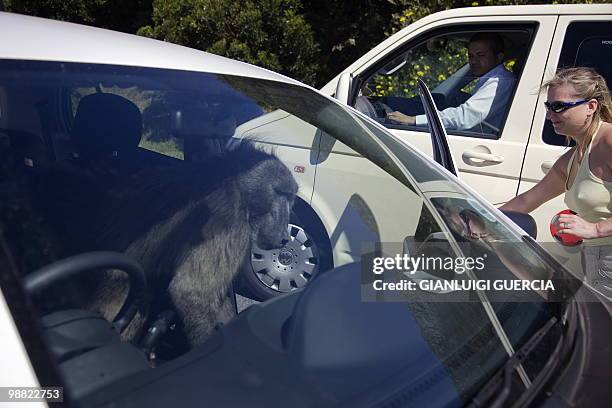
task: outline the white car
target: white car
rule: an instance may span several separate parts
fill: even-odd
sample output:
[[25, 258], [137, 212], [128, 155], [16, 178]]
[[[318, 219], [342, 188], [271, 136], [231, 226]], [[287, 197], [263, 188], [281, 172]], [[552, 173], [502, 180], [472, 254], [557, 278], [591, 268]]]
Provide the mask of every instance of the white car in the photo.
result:
[[[454, 167], [427, 86], [420, 86], [433, 130], [435, 152], [445, 169], [361, 113], [301, 83], [257, 67], [167, 43], [73, 24], [0, 13], [0, 228], [0, 318], [3, 401], [56, 401], [63, 398], [73, 406], [93, 407], [238, 406], [386, 406], [541, 405], [560, 401], [586, 407], [606, 401], [611, 370], [598, 364], [609, 361], [610, 310], [608, 304], [550, 257], [534, 240], [453, 176]], [[255, 271], [263, 283], [289, 292], [235, 315], [231, 282], [255, 242], [271, 257], [270, 267]], [[314, 238], [327, 243], [327, 272], [315, 255], [300, 263]], [[294, 222], [314, 226], [309, 236], [289, 221], [289, 204], [294, 201]], [[250, 264], [258, 262], [255, 248]], [[276, 159], [265, 151], [274, 147]]]
[[[550, 124], [545, 121], [545, 93], [539, 92], [540, 86], [554, 75], [558, 67], [587, 66], [594, 68], [612, 84], [612, 67], [609, 56], [612, 45], [612, 4], [573, 4], [569, 5], [546, 5], [475, 7], [448, 10], [432, 14], [413, 23], [385, 40], [352, 64], [322, 88], [322, 92], [331, 95], [375, 118], [393, 134], [431, 156], [427, 126], [410, 126], [386, 119], [386, 112], [397, 111], [410, 115], [423, 112], [415, 92], [416, 78], [422, 78], [431, 90], [439, 109], [459, 106], [473, 91], [476, 79], [469, 71], [467, 48], [470, 38], [477, 33], [496, 33], [504, 43], [504, 65], [515, 77], [508, 103], [500, 110], [495, 127], [484, 119], [469, 129], [448, 129], [448, 141], [459, 171], [459, 178], [497, 207], [533, 186], [545, 175], [556, 159], [567, 149], [565, 137], [555, 134]], [[544, 205], [533, 213], [538, 225], [538, 242], [554, 241], [547, 229], [554, 214], [566, 208], [562, 196]], [[561, 262], [569, 261], [576, 250], [547, 243], [547, 248], [555, 253]], [[348, 150], [338, 143], [334, 148], [338, 153]]]

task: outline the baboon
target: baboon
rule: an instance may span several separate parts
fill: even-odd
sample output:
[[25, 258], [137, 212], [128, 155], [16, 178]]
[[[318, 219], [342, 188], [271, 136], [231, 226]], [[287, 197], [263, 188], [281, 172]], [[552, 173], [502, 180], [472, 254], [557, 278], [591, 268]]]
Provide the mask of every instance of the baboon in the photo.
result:
[[[201, 163], [183, 163], [183, 165], [150, 167], [137, 172], [108, 191], [101, 210], [96, 212], [95, 219], [102, 221], [95, 230], [95, 249], [122, 251], [142, 264], [147, 276], [151, 309], [148, 315], [137, 315], [124, 334], [124, 339], [137, 340], [149, 316], [165, 307], [173, 308], [179, 318], [190, 346], [201, 344], [211, 333], [217, 324], [229, 321], [235, 314], [233, 304], [227, 294], [252, 243], [256, 243], [260, 248], [271, 249], [281, 247], [284, 240], [289, 238], [287, 229], [292, 205], [298, 187], [291, 173], [281, 161], [273, 155], [257, 149], [251, 142], [244, 142], [234, 149], [208, 159]], [[96, 282], [91, 308], [101, 311], [105, 317], [112, 319], [126, 296], [127, 282], [122, 272], [109, 271], [102, 280]]]

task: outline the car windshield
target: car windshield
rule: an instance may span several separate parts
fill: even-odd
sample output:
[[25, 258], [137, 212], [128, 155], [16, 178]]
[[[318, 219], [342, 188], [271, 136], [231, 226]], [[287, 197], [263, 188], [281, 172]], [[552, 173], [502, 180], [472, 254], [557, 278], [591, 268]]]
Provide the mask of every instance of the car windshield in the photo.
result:
[[[192, 392], [200, 405], [278, 405], [277, 397], [300, 405], [345, 404], [357, 401], [458, 406], [469, 403], [481, 388], [536, 331], [553, 317], [560, 317], [561, 270], [531, 247], [519, 233], [445, 171], [362, 115], [304, 86], [284, 82], [220, 74], [112, 65], [0, 60], [0, 228], [3, 292], [23, 336], [25, 323], [33, 326], [26, 336], [39, 336], [45, 344], [46, 359], [33, 352], [31, 342], [24, 340], [38, 376], [51, 364], [70, 398], [76, 402], [156, 407], [176, 400], [176, 395]], [[512, 395], [519, 398], [542, 373], [560, 334], [555, 329], [543, 340], [547, 347], [512, 371]], [[377, 289], [382, 272], [390, 274], [388, 283], [416, 282], [416, 289]], [[495, 281], [521, 282], [522, 287], [488, 288], [466, 282]], [[421, 259], [424, 263], [412, 268], [390, 266], [389, 259]], [[27, 296], [27, 302], [7, 289], [9, 280], [17, 278]]]

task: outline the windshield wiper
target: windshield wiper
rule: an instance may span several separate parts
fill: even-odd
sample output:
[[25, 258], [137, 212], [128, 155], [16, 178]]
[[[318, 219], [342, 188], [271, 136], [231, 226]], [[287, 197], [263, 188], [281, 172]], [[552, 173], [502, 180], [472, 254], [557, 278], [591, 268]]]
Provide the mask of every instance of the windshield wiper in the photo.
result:
[[[472, 400], [467, 408], [474, 408], [487, 406], [495, 408], [502, 407], [504, 403], [510, 394], [512, 382], [512, 374], [520, 364], [521, 365], [524, 361], [552, 328], [559, 324], [557, 317], [553, 316], [547, 323], [531, 336], [523, 346], [513, 354], [510, 358], [504, 365], [493, 377], [477, 394]], [[494, 393], [498, 393], [497, 398], [490, 403], [488, 402]]]

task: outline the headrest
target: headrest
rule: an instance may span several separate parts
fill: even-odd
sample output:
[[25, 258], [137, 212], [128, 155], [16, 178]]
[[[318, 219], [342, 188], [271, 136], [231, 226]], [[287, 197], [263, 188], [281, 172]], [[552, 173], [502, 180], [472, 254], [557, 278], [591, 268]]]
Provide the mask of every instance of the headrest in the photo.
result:
[[96, 93], [84, 97], [80, 100], [75, 117], [72, 132], [72, 137], [81, 155], [97, 156], [108, 155], [120, 155], [135, 150], [140, 142], [142, 131], [142, 119], [140, 111], [134, 103], [123, 97], [108, 93]]

